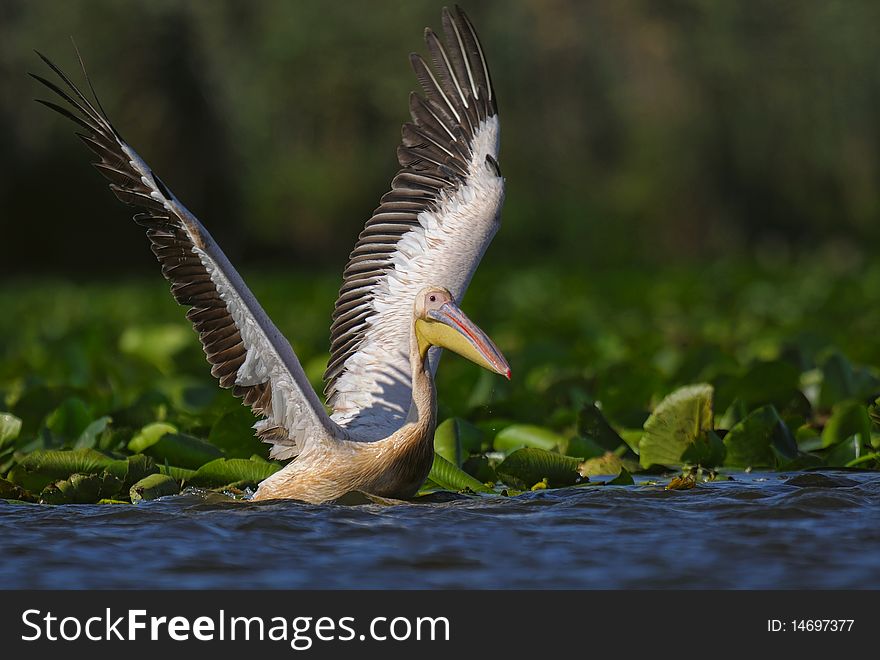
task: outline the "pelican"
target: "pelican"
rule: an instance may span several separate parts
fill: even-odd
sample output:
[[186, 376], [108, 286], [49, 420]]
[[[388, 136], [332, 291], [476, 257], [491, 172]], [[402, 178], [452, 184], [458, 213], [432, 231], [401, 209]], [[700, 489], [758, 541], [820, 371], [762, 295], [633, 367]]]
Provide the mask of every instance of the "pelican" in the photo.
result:
[[428, 27], [424, 34], [431, 65], [416, 53], [409, 57], [423, 94], [410, 93], [409, 106], [412, 122], [404, 124], [397, 152], [400, 168], [351, 252], [332, 316], [330, 360], [324, 376], [326, 408], [311, 386], [296, 355], [202, 223], [181, 202], [111, 124], [79, 59], [94, 103], [49, 59], [37, 53], [59, 79], [55, 82], [30, 74], [64, 102], [38, 101], [74, 121], [84, 131], [77, 134], [100, 159], [92, 164], [109, 180], [111, 189], [122, 202], [140, 208], [133, 220], [145, 230], [175, 300], [185, 307], [215, 376], [260, 418], [254, 426], [258, 438], [271, 445], [270, 458], [291, 462], [260, 483], [253, 500], [292, 499], [313, 503], [329, 502], [353, 490], [394, 498], [412, 498], [431, 470], [437, 411], [434, 378], [442, 348], [449, 349], [489, 370], [510, 378], [510, 366], [494, 343], [460, 310], [459, 303], [485, 250], [499, 227], [505, 185], [499, 167], [499, 123], [497, 106], [484, 53], [472, 23], [460, 8], [442, 10], [443, 41]]

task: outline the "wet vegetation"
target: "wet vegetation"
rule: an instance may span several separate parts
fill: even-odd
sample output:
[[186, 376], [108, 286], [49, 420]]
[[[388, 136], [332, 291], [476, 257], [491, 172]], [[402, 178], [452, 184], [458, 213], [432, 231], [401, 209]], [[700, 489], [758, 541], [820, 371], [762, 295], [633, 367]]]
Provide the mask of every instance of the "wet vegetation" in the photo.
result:
[[[880, 295], [877, 101], [880, 97], [878, 3], [721, 3], [705, 0], [666, 2], [465, 2], [485, 44], [503, 124], [501, 163], [508, 185], [502, 227], [462, 306], [496, 341], [513, 366], [511, 383], [454, 356], [445, 356], [438, 375], [439, 409], [435, 463], [423, 495], [444, 491], [514, 496], [523, 491], [653, 482], [667, 488], [698, 487], [702, 479], [735, 479], [742, 470], [879, 469]], [[124, 136], [204, 222], [292, 344], [317, 390], [326, 364], [330, 315], [348, 250], [396, 170], [395, 150], [414, 80], [406, 55], [421, 48], [422, 26], [439, 24], [437, 2], [374, 3], [366, 13], [358, 2], [162, 3], [93, 2], [5, 2], [0, 9], [3, 145], [0, 166], [0, 498], [28, 503], [140, 502], [193, 487], [243, 495], [281, 466], [253, 436], [251, 413], [212, 380], [197, 340], [163, 282], [140, 233], [93, 170], [68, 124], [34, 107], [35, 83], [24, 74], [41, 68], [34, 47], [76, 72], [69, 36], [75, 35], [106, 109]]]
[[[574, 272], [539, 268], [506, 271], [481, 270], [463, 306], [495, 339], [510, 360], [514, 377], [509, 383], [454, 356], [445, 356], [438, 375], [440, 423], [435, 436], [436, 463], [423, 490], [512, 495], [528, 490], [652, 482], [668, 488], [691, 488], [708, 479], [733, 479], [742, 470], [880, 469], [880, 412], [874, 400], [880, 395], [880, 342], [875, 341], [880, 322], [880, 265], [836, 251], [794, 259], [767, 254], [748, 261], [729, 259], [704, 265]], [[141, 282], [78, 285], [59, 281], [13, 282], [1, 289], [0, 357], [0, 497], [8, 500], [49, 503], [135, 503], [196, 487], [242, 496], [281, 466], [267, 458], [267, 447], [253, 437], [251, 412], [212, 380], [195, 336], [159, 277]], [[249, 277], [258, 296], [292, 342], [317, 389], [326, 359], [326, 327], [337, 281], [335, 276], [255, 274]]]

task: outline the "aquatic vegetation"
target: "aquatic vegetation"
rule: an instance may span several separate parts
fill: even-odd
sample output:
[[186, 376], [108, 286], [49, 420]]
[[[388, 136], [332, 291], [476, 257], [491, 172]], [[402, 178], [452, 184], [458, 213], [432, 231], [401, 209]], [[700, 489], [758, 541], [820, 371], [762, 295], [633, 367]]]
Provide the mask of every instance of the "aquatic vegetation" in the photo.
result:
[[[706, 266], [584, 272], [543, 267], [503, 274], [481, 273], [463, 306], [497, 337], [514, 370], [512, 382], [500, 382], [461, 360], [445, 358], [438, 375], [440, 423], [435, 434], [436, 459], [423, 493], [446, 491], [513, 496], [531, 490], [654, 482], [678, 490], [745, 469], [797, 471], [818, 467], [880, 470], [880, 341], [880, 266], [815, 255], [787, 263], [729, 260]], [[117, 283], [11, 282], [0, 290], [0, 450], [0, 499], [48, 503], [134, 502], [175, 493], [190, 486], [243, 496], [280, 467], [251, 432], [252, 414], [212, 381], [193, 333], [159, 281]], [[327, 356], [325, 332], [336, 276], [301, 275], [255, 276], [254, 288], [284, 332], [290, 336], [310, 378], [318, 387]]]

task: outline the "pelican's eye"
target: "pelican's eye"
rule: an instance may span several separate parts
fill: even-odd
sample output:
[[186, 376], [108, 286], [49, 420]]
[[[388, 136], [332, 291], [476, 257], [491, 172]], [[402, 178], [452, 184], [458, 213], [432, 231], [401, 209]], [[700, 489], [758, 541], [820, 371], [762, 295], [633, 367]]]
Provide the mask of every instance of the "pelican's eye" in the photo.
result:
[[436, 302], [437, 298], [435, 294], [431, 294], [429, 298], [429, 301], [432, 302]]

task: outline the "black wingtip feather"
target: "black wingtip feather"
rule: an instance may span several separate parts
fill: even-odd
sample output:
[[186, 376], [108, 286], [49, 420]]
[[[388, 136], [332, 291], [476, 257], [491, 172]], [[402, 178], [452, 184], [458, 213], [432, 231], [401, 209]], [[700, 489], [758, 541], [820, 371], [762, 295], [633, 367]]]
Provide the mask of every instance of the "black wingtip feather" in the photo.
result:
[[91, 132], [93, 131], [93, 127], [87, 124], [84, 120], [77, 116], [67, 109], [55, 103], [42, 99], [36, 98], [33, 100], [47, 107], [79, 125], [84, 129]]
[[[93, 86], [85, 66], [84, 61], [73, 37], [72, 34], [70, 38], [72, 44], [84, 76], [94, 99], [102, 116], [107, 122], [110, 127], [113, 128], [109, 123], [108, 118]], [[116, 133], [115, 129], [112, 130]]]

